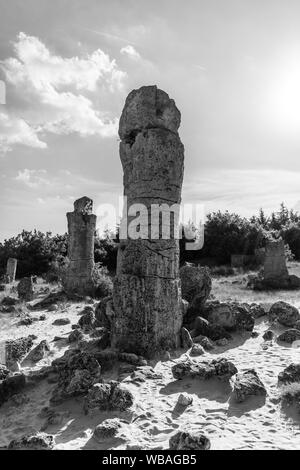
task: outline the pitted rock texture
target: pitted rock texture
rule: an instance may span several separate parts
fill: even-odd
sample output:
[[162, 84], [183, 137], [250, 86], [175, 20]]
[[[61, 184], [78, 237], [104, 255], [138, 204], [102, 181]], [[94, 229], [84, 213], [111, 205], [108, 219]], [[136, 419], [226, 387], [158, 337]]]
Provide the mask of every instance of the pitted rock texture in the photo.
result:
[[[127, 198], [127, 205], [129, 212], [133, 204], [142, 204], [145, 210], [135, 211], [122, 219], [118, 256], [117, 273], [114, 283], [113, 301], [114, 307], [114, 317], [111, 322], [112, 328], [112, 345], [122, 351], [135, 353], [150, 357], [160, 350], [178, 347], [183, 315], [179, 273], [179, 242], [177, 233], [178, 221], [171, 211], [170, 222], [165, 216], [168, 208], [175, 204], [174, 208], [178, 210], [181, 199], [181, 191], [183, 175], [184, 148], [177, 131], [180, 123], [180, 114], [174, 103], [165, 92], [158, 90], [156, 85], [135, 90], [128, 96], [120, 121], [119, 134], [121, 139], [120, 148], [120, 156], [124, 173], [124, 194]], [[150, 211], [153, 204], [160, 205], [165, 204], [162, 217], [157, 219], [158, 223], [151, 222]], [[139, 217], [142, 227], [142, 238], [134, 239], [131, 232], [127, 235], [132, 227], [132, 222]], [[166, 232], [170, 229], [170, 237]]]
[[249, 286], [255, 290], [278, 289], [300, 289], [300, 278], [295, 275], [289, 275], [286, 263], [284, 242], [281, 238], [277, 240], [268, 240], [266, 245], [263, 274], [255, 277], [251, 280], [249, 280]]
[[90, 354], [76, 350], [70, 350], [65, 353], [63, 357], [56, 359], [51, 363], [58, 376], [58, 385], [54, 390], [51, 399], [51, 403], [59, 403], [68, 398], [85, 394], [94, 383], [98, 382], [100, 378], [101, 368], [97, 360]]
[[97, 383], [92, 386], [88, 392], [85, 398], [84, 405], [84, 410], [87, 414], [90, 409], [108, 410], [119, 411], [124, 411], [131, 407], [133, 403], [134, 399], [132, 393], [128, 390], [121, 384], [113, 380], [106, 383]]
[[[183, 299], [184, 299], [190, 303], [190, 309], [199, 311], [203, 306], [208, 298], [212, 287], [212, 283], [208, 267], [195, 266], [187, 262], [185, 265], [181, 267], [180, 272], [182, 295]], [[189, 309], [187, 314], [189, 315]]]
[[238, 372], [234, 364], [225, 358], [221, 358], [217, 359], [214, 359], [210, 361], [206, 360], [200, 362], [196, 362], [191, 360], [187, 360], [176, 363], [172, 368], [172, 373], [175, 379], [181, 379], [185, 377], [196, 378], [202, 379], [206, 380], [214, 377], [225, 381], [230, 379], [234, 375]]
[[280, 279], [284, 279], [288, 277], [288, 271], [286, 265], [284, 246], [283, 240], [277, 240], [275, 241], [268, 241], [266, 245], [264, 265], [264, 279], [267, 280]]
[[235, 398], [237, 402], [243, 402], [247, 397], [257, 395], [266, 396], [267, 394], [266, 390], [264, 385], [258, 376], [257, 372], [253, 369], [249, 369], [242, 373], [237, 374], [235, 380], [233, 389], [233, 393]]
[[298, 309], [290, 304], [283, 301], [276, 301], [271, 307], [268, 314], [269, 321], [273, 321], [277, 320], [282, 325], [290, 327], [294, 327], [296, 323], [300, 320], [300, 315]]
[[280, 384], [299, 383], [300, 381], [300, 363], [293, 363], [288, 366], [281, 372], [279, 373], [278, 377], [278, 381]]
[[93, 201], [87, 197], [83, 197], [74, 202], [74, 212], [67, 213], [69, 241], [68, 242], [68, 253], [69, 263], [64, 281], [64, 289], [69, 294], [75, 293], [81, 295], [93, 295], [95, 287], [93, 282], [94, 260], [94, 237], [96, 226], [96, 215], [92, 214]]
[[211, 446], [210, 440], [203, 434], [199, 432], [189, 432], [179, 431], [171, 437], [169, 441], [169, 449], [174, 450], [194, 450], [198, 451], [202, 450], [209, 450]]
[[8, 282], [11, 283], [15, 281], [17, 265], [17, 259], [13, 258], [9, 258], [7, 261], [7, 265], [6, 274]]
[[33, 281], [32, 277], [25, 277], [20, 280], [20, 281], [17, 287], [18, 295], [19, 299], [23, 300], [24, 301], [30, 301], [33, 299], [34, 293]]
[[8, 446], [8, 450], [52, 450], [54, 447], [54, 436], [41, 432], [37, 432], [36, 434], [23, 436], [22, 438], [16, 439], [10, 442]]

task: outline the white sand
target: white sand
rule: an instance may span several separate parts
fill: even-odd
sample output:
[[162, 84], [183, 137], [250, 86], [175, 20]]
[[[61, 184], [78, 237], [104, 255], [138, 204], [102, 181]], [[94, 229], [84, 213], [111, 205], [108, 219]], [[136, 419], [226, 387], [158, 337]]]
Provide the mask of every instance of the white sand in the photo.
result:
[[[221, 356], [226, 357], [234, 363], [240, 372], [251, 367], [256, 369], [268, 392], [267, 398], [254, 397], [241, 404], [234, 403], [230, 396], [231, 390], [230, 386], [215, 380], [204, 381], [190, 380], [175, 381], [171, 373], [172, 361], [152, 363], [156, 371], [162, 373], [163, 379], [148, 380], [140, 385], [133, 384], [129, 376], [122, 381], [134, 393], [135, 401], [132, 409], [125, 413], [101, 412], [94, 412], [86, 416], [82, 410], [82, 399], [70, 400], [56, 408], [66, 413], [61, 424], [47, 427], [46, 432], [55, 435], [56, 449], [125, 449], [127, 445], [140, 445], [145, 449], [168, 448], [168, 439], [177, 429], [182, 428], [204, 432], [211, 439], [212, 449], [300, 449], [300, 416], [292, 407], [286, 410], [282, 409], [278, 397], [277, 379], [278, 373], [291, 363], [300, 361], [300, 349], [279, 345], [275, 342], [266, 351], [262, 347], [264, 343], [261, 334], [269, 327], [265, 318], [258, 321], [255, 328], [261, 335], [257, 338], [249, 338], [249, 334], [236, 336], [226, 347], [218, 347], [198, 359]], [[45, 421], [37, 416], [40, 410], [47, 405], [53, 387], [46, 380], [25, 392], [24, 403], [16, 406], [11, 399], [0, 408], [0, 446], [5, 445], [18, 436], [39, 430]], [[9, 339], [34, 334], [38, 336], [35, 344], [45, 338], [51, 343], [52, 353], [48, 358], [37, 364], [36, 369], [50, 363], [56, 357], [60, 357], [69, 346], [65, 340], [53, 342], [54, 336], [66, 336], [71, 330], [71, 325], [61, 326], [52, 326], [53, 319], [68, 316], [73, 324], [78, 321], [78, 313], [82, 310], [83, 304], [70, 304], [61, 312], [45, 312], [48, 320], [34, 323], [30, 326], [17, 326], [18, 319], [13, 314], [1, 314], [1, 340]], [[100, 444], [92, 438], [94, 427], [105, 419], [118, 416], [129, 422], [118, 437]], [[193, 404], [179, 411], [175, 407], [178, 397], [183, 391], [193, 395]], [[117, 378], [116, 370], [104, 375], [104, 379]], [[179, 360], [182, 351], [175, 356], [173, 360]]]

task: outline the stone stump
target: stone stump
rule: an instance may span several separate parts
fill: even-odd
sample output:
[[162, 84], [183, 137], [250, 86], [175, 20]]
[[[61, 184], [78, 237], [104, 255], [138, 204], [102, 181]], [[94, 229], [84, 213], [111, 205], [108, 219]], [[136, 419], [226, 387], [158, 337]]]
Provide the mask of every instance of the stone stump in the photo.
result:
[[284, 240], [278, 239], [280, 240], [271, 240], [267, 241], [265, 250], [264, 269], [264, 281], [280, 280], [287, 279], [289, 275], [288, 270], [286, 264], [284, 244]]
[[[123, 214], [116, 275], [113, 294], [114, 316], [112, 323], [112, 345], [122, 351], [140, 354], [151, 357], [158, 351], [177, 347], [180, 343], [179, 335], [182, 323], [182, 304], [179, 271], [179, 242], [177, 233], [178, 221], [175, 212], [181, 201], [181, 190], [183, 177], [184, 149], [178, 134], [180, 122], [180, 113], [172, 99], [163, 91], [154, 86], [147, 86], [131, 92], [128, 96], [121, 116], [119, 128], [120, 144], [120, 156], [124, 173], [124, 196], [128, 199]], [[135, 217], [131, 212], [133, 207], [139, 207], [140, 223], [140, 238], [133, 239], [132, 234], [124, 236], [123, 231], [127, 232]], [[150, 215], [162, 204], [160, 216], [153, 221]], [[176, 207], [174, 212], [169, 209], [174, 203]], [[151, 205], [156, 205], [155, 210], [151, 213]], [[169, 210], [170, 219], [164, 217]]]
[[300, 279], [298, 276], [289, 274], [286, 264], [284, 240], [279, 239], [277, 240], [268, 240], [266, 244], [265, 251], [264, 265], [262, 274], [249, 280], [249, 286], [256, 290], [275, 289], [300, 289]]
[[82, 197], [74, 202], [74, 212], [67, 213], [69, 241], [68, 242], [68, 253], [69, 263], [63, 284], [67, 293], [82, 295], [92, 295], [94, 291], [93, 271], [94, 269], [94, 238], [96, 226], [96, 215], [92, 214], [93, 206], [93, 201], [87, 197]]
[[13, 258], [9, 258], [7, 261], [6, 278], [8, 283], [11, 283], [15, 281], [17, 265], [17, 259]]
[[18, 296], [20, 300], [28, 301], [32, 300], [34, 296], [34, 292], [33, 281], [32, 277], [25, 277], [20, 280], [20, 281], [17, 286]]

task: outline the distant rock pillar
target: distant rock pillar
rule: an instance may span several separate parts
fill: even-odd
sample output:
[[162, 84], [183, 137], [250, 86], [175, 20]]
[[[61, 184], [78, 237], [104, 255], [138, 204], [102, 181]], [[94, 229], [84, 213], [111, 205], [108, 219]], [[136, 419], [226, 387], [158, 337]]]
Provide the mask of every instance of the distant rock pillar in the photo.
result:
[[17, 265], [17, 259], [13, 258], [9, 258], [7, 261], [7, 265], [6, 274], [7, 282], [11, 283], [15, 281]]
[[266, 281], [281, 280], [288, 279], [289, 276], [288, 271], [286, 264], [285, 251], [284, 242], [281, 238], [277, 240], [268, 240], [266, 244], [265, 252], [264, 269], [264, 280]]
[[64, 287], [67, 292], [82, 295], [92, 295], [94, 291], [93, 273], [94, 265], [94, 238], [96, 226], [96, 215], [92, 214], [93, 206], [93, 201], [87, 197], [82, 197], [74, 202], [74, 212], [67, 213], [69, 239], [68, 240], [68, 253], [69, 263], [64, 281]]
[[[121, 116], [119, 128], [120, 144], [120, 156], [124, 173], [124, 195], [127, 199], [128, 217], [124, 213], [121, 225], [122, 233], [125, 225], [128, 229], [135, 218], [130, 210], [140, 204], [140, 219], [143, 226], [141, 238], [133, 240], [131, 236], [126, 237], [121, 233], [118, 257], [117, 274], [114, 281], [113, 301], [114, 307], [111, 336], [113, 346], [120, 350], [144, 355], [150, 357], [160, 350], [172, 349], [179, 345], [179, 334], [182, 324], [182, 304], [179, 271], [179, 241], [176, 232], [178, 228], [178, 219], [169, 212], [171, 223], [164, 217], [172, 207], [180, 204], [184, 165], [184, 148], [178, 133], [181, 117], [174, 101], [163, 91], [154, 86], [147, 86], [131, 92], [128, 96]], [[158, 224], [152, 222], [151, 215], [152, 204], [156, 207], [164, 204]], [[166, 233], [170, 227], [170, 237], [163, 237], [162, 232]]]

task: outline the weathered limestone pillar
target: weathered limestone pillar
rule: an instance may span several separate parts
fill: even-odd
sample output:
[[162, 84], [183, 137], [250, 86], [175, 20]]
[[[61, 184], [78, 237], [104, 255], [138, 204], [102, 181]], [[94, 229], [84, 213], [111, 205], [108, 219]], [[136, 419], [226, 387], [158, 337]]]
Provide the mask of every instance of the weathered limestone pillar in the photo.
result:
[[6, 274], [7, 280], [10, 284], [11, 283], [15, 281], [17, 265], [17, 259], [13, 258], [9, 258], [7, 261], [7, 267]]
[[96, 215], [92, 214], [93, 206], [93, 201], [87, 197], [82, 197], [74, 202], [74, 212], [67, 213], [69, 241], [68, 242], [68, 253], [69, 263], [64, 282], [64, 287], [67, 292], [72, 293], [76, 293], [80, 295], [89, 295], [93, 294], [94, 288], [93, 278], [94, 260], [94, 237], [96, 226]]
[[[163, 91], [154, 86], [149, 86], [132, 91], [127, 98], [121, 117], [119, 126], [120, 146], [120, 156], [124, 173], [124, 194], [127, 198], [127, 206], [129, 213], [134, 204], [143, 204], [147, 212], [141, 208], [140, 214], [142, 239], [125, 238], [121, 233], [118, 257], [117, 273], [114, 283], [113, 301], [115, 314], [112, 324], [112, 345], [120, 350], [142, 354], [148, 357], [153, 356], [157, 351], [177, 347], [179, 343], [179, 332], [182, 325], [182, 304], [179, 273], [179, 242], [175, 235], [178, 224], [176, 217], [170, 217], [170, 222], [159, 218], [159, 225], [152, 223], [150, 214], [151, 206], [165, 204], [164, 213], [174, 204], [180, 204], [183, 175], [184, 151], [178, 132], [180, 121], [180, 113], [172, 99]], [[131, 213], [128, 217], [123, 213], [121, 227], [123, 232], [124, 224], [128, 229], [136, 216]], [[168, 224], [172, 235], [162, 240], [162, 232], [165, 233]]]
[[289, 276], [288, 271], [286, 264], [284, 245], [284, 241], [281, 239], [277, 240], [273, 240], [267, 241], [265, 250], [264, 271], [264, 280], [267, 281], [272, 280], [281, 280], [288, 279]]

